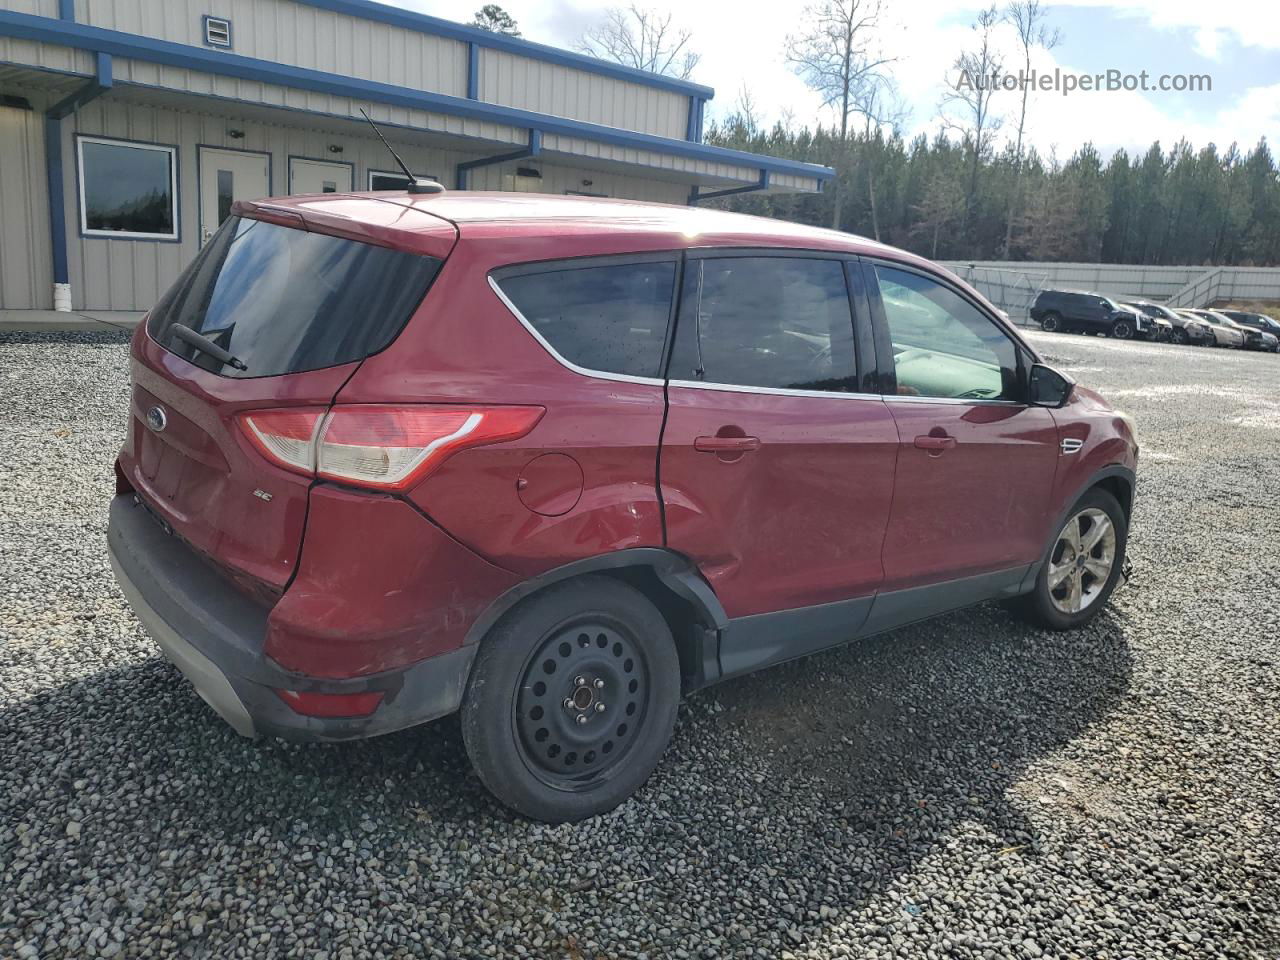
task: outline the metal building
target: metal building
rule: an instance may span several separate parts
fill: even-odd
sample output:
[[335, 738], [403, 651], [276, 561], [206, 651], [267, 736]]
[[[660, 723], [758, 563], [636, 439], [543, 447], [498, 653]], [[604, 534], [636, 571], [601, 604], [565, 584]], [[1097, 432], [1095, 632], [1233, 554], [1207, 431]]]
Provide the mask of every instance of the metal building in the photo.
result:
[[364, 0], [0, 0], [0, 309], [142, 310], [149, 307], [226, 215], [232, 200], [275, 194], [401, 188], [406, 181], [359, 114], [366, 109], [416, 174], [437, 178], [449, 188], [591, 194], [684, 204], [724, 193], [758, 190], [814, 192], [833, 174], [829, 168], [708, 146], [701, 141], [703, 111], [712, 89]]

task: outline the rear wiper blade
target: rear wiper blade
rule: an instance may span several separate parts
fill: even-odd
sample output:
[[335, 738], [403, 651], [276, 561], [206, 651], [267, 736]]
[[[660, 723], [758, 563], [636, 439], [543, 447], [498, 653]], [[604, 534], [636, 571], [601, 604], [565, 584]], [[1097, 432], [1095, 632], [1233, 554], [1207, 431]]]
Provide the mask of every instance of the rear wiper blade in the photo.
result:
[[247, 370], [247, 365], [213, 341], [191, 328], [181, 323], [172, 323], [169, 329], [171, 333], [188, 344], [205, 353], [224, 364], [239, 370]]

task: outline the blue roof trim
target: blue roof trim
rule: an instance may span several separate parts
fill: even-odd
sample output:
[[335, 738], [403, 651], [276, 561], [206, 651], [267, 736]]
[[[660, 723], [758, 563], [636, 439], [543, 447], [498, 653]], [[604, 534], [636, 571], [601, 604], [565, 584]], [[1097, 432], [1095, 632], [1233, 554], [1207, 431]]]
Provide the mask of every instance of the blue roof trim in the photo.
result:
[[669, 77], [545, 45], [368, 0], [295, 0], [305, 5], [328, 11], [380, 22], [420, 32], [466, 42], [584, 71], [653, 87], [701, 97], [708, 100], [714, 98], [714, 89], [685, 80]]
[[161, 40], [54, 19], [0, 10], [0, 35], [67, 46], [205, 72], [418, 109], [521, 128], [539, 130], [544, 134], [578, 137], [618, 146], [810, 177], [820, 181], [834, 177], [834, 171], [828, 167], [640, 133], [478, 101], [286, 65], [232, 53]]

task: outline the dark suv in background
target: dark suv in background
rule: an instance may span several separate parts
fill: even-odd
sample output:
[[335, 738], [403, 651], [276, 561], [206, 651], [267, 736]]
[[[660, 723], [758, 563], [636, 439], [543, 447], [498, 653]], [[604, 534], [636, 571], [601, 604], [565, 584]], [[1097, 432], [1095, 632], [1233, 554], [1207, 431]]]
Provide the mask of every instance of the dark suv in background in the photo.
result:
[[1121, 339], [1127, 339], [1147, 334], [1153, 326], [1139, 309], [1122, 306], [1107, 296], [1091, 292], [1056, 290], [1042, 290], [1030, 308], [1030, 316], [1046, 331], [1102, 333]]

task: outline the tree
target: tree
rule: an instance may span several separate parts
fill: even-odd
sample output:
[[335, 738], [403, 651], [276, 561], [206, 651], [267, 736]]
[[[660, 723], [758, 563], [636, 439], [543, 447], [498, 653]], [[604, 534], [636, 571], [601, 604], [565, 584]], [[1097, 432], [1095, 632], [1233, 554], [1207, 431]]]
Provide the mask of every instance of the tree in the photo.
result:
[[939, 111], [946, 127], [959, 133], [970, 154], [968, 186], [965, 192], [963, 228], [967, 231], [971, 225], [981, 163], [985, 161], [1002, 119], [993, 112], [992, 102], [997, 89], [996, 79], [1002, 68], [1002, 61], [994, 47], [993, 32], [1001, 20], [995, 6], [980, 12], [972, 27], [977, 35], [977, 47], [959, 54], [953, 65], [957, 78], [955, 85], [944, 94], [939, 104]]
[[1018, 37], [1023, 64], [1020, 107], [1015, 142], [1015, 178], [1009, 204], [1002, 258], [1008, 259], [1014, 221], [1021, 199], [1023, 148], [1026, 127], [1032, 55], [1036, 49], [1051, 50], [1061, 42], [1061, 34], [1058, 30], [1049, 31], [1045, 22], [1047, 11], [1038, 0], [1010, 0], [1004, 14], [1005, 20], [1014, 27]]
[[[877, 43], [877, 31], [881, 11], [880, 0], [824, 0], [804, 11], [810, 27], [805, 33], [788, 37], [786, 52], [789, 63], [806, 84], [820, 95], [824, 106], [835, 110], [841, 150], [834, 187], [833, 228], [839, 229], [841, 220], [840, 192], [842, 175], [848, 175], [846, 150], [849, 140], [850, 120], [865, 108], [871, 110], [882, 101], [881, 91], [890, 82], [886, 69], [891, 60], [881, 55]], [[867, 111], [866, 116], [869, 122], [873, 114]]]
[[496, 4], [485, 4], [474, 15], [472, 25], [487, 31], [514, 37], [520, 37], [521, 33], [515, 20], [500, 6]]
[[672, 26], [672, 14], [638, 7], [633, 4], [626, 8], [612, 8], [606, 11], [603, 21], [586, 30], [578, 42], [577, 49], [582, 53], [658, 74], [688, 79], [700, 60], [700, 55], [689, 49], [690, 32]]

